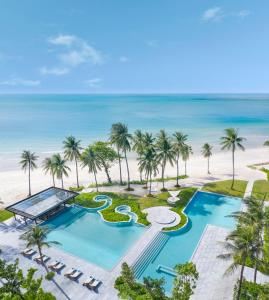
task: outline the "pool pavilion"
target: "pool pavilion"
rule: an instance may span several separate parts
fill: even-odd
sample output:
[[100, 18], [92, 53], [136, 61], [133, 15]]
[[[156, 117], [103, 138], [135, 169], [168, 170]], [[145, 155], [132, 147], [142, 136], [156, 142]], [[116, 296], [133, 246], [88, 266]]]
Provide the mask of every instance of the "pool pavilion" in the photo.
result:
[[63, 210], [65, 207], [66, 203], [76, 197], [78, 193], [71, 191], [55, 187], [50, 187], [44, 190], [43, 190], [38, 193], [19, 201], [16, 203], [5, 208], [14, 214], [15, 220], [17, 215], [21, 216], [24, 220], [27, 225], [27, 219], [37, 223], [48, 219], [52, 216]]

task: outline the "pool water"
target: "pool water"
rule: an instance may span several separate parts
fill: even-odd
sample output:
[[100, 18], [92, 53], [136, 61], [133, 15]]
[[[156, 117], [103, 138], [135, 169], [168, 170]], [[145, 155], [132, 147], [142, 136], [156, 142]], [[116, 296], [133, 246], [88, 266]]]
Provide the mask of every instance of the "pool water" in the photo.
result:
[[185, 210], [185, 213], [189, 216], [189, 221], [187, 226], [178, 232], [168, 233], [170, 237], [164, 246], [156, 257], [154, 257], [147, 267], [139, 277], [141, 281], [143, 277], [150, 276], [154, 278], [159, 278], [164, 277], [166, 282], [165, 285], [165, 289], [168, 293], [171, 292], [174, 276], [162, 272], [158, 272], [156, 271], [159, 265], [170, 268], [172, 268], [179, 263], [184, 263], [190, 260], [193, 253], [207, 224], [210, 224], [227, 228], [232, 229], [235, 227], [235, 220], [232, 218], [227, 216], [236, 211], [240, 210], [241, 206], [241, 199], [216, 194], [201, 192], [197, 192]]
[[62, 244], [56, 246], [63, 250], [97, 265], [108, 270], [112, 269], [131, 246], [145, 231], [144, 227], [136, 224], [122, 225], [109, 224], [103, 221], [100, 215], [96, 212], [91, 212], [83, 207], [73, 206], [68, 208], [62, 213], [43, 223], [44, 225], [48, 226], [52, 229], [48, 235], [48, 240], [60, 242]]

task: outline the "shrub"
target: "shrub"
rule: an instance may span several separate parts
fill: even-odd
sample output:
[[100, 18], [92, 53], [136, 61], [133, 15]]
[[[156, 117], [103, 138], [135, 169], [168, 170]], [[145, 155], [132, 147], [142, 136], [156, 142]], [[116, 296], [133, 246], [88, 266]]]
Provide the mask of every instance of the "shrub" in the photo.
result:
[[51, 281], [54, 277], [55, 273], [51, 271], [52, 272], [48, 272], [45, 277], [47, 280]]
[[70, 192], [71, 191], [78, 192], [82, 191], [85, 187], [84, 186], [81, 186], [77, 187], [69, 187]]

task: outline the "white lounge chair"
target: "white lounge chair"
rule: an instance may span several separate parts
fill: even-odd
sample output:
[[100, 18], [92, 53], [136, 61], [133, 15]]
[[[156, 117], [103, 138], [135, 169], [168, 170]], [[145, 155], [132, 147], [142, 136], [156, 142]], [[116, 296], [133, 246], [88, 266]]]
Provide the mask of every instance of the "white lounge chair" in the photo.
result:
[[73, 268], [69, 269], [64, 275], [65, 276], [69, 276], [75, 272], [77, 270]]
[[96, 278], [93, 282], [88, 285], [89, 288], [93, 290], [95, 290], [101, 283], [101, 281], [97, 279]]
[[47, 266], [52, 269], [57, 266], [60, 262], [56, 260], [54, 261]]
[[[42, 255], [43, 261], [44, 263], [48, 261], [48, 260], [51, 258], [45, 255]], [[39, 257], [34, 258], [35, 261], [40, 264], [42, 263], [41, 256], [37, 256]]]
[[83, 286], [88, 286], [89, 285], [95, 280], [94, 277], [90, 276], [88, 279], [83, 282]]
[[60, 271], [61, 269], [65, 267], [65, 264], [61, 262], [59, 262], [59, 263], [52, 268], [52, 269], [56, 271]]
[[28, 257], [34, 255], [32, 254], [36, 253], [36, 251], [30, 248], [28, 248], [24, 250], [20, 253], [23, 255]]
[[70, 275], [68, 275], [69, 278], [73, 280], [79, 279], [77, 278], [80, 277], [82, 274], [83, 273], [79, 270], [76, 270], [75, 272]]

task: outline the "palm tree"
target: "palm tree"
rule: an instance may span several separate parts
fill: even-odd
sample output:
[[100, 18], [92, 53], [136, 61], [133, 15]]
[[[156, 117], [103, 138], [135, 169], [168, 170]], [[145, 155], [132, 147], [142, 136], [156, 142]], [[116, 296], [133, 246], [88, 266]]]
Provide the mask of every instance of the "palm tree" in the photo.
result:
[[209, 164], [209, 160], [212, 155], [212, 151], [213, 147], [210, 144], [206, 143], [205, 143], [202, 148], [202, 151], [201, 152], [205, 159], [206, 157], [207, 159], [207, 173], [210, 174]]
[[245, 150], [244, 146], [242, 144], [243, 141], [246, 140], [245, 138], [241, 137], [238, 136], [238, 130], [233, 128], [229, 128], [225, 129], [225, 136], [221, 137], [221, 140], [222, 150], [232, 150], [232, 166], [233, 164], [232, 184], [231, 188], [233, 189], [234, 183], [234, 168], [235, 152], [236, 148], [238, 148], [243, 151]]
[[68, 176], [68, 171], [70, 171], [70, 169], [67, 165], [67, 160], [62, 158], [60, 154], [58, 153], [53, 155], [52, 160], [54, 171], [56, 175], [57, 178], [61, 180], [61, 184], [63, 189], [64, 187], [63, 180], [63, 176], [69, 177]]
[[60, 244], [59, 242], [53, 241], [47, 241], [47, 236], [49, 232], [49, 228], [44, 226], [33, 226], [35, 227], [31, 227], [31, 229], [19, 237], [27, 242], [27, 247], [30, 247], [37, 246], [39, 254], [42, 264], [45, 268], [48, 273], [48, 269], [43, 260], [43, 253], [42, 249], [45, 247], [50, 247], [51, 244]]
[[242, 283], [243, 279], [244, 270], [247, 258], [249, 257], [252, 251], [252, 243], [255, 233], [252, 226], [239, 226], [227, 236], [226, 241], [224, 245], [229, 252], [220, 255], [217, 257], [225, 260], [230, 259], [234, 259], [232, 263], [226, 271], [225, 274], [226, 275], [235, 271], [235, 269], [241, 266], [240, 276], [239, 281], [237, 297], [236, 299], [238, 300], [240, 299]]
[[269, 146], [269, 140], [266, 140], [263, 145], [265, 146]]
[[143, 140], [143, 147], [144, 149], [149, 148], [155, 149], [155, 139], [152, 134], [152, 133], [145, 132]]
[[149, 186], [149, 194], [147, 195], [151, 196], [152, 179], [152, 175], [155, 176], [157, 175], [158, 171], [158, 162], [156, 152], [153, 148], [146, 148], [146, 149], [142, 154], [139, 161], [139, 168], [140, 172], [145, 172], [146, 178], [149, 178], [150, 185]]
[[157, 137], [156, 147], [158, 160], [161, 164], [161, 170], [162, 182], [163, 186], [162, 191], [166, 190], [164, 186], [164, 178], [165, 168], [168, 161], [172, 167], [175, 159], [175, 152], [173, 148], [173, 146], [169, 137], [165, 131], [166, 130], [160, 130], [160, 131]]
[[179, 187], [179, 160], [183, 146], [184, 146], [188, 136], [184, 134], [181, 132], [175, 132], [173, 135], [174, 140], [173, 143], [173, 147], [175, 151], [176, 158], [177, 174], [176, 183], [175, 187]]
[[119, 166], [120, 176], [120, 184], [123, 185], [122, 178], [121, 160], [120, 146], [118, 140], [118, 136], [120, 131], [121, 123], [114, 123], [113, 125], [112, 123], [110, 134], [110, 140], [111, 144], [115, 146], [117, 151], [118, 157]]
[[28, 170], [28, 188], [29, 186], [28, 196], [31, 196], [31, 171], [37, 168], [37, 166], [35, 162], [37, 161], [38, 157], [34, 152], [32, 154], [30, 151], [24, 150], [21, 155], [21, 159], [20, 164], [22, 168], [25, 172]]
[[117, 129], [113, 136], [113, 140], [115, 145], [117, 145], [117, 149], [121, 150], [123, 151], [126, 163], [128, 184], [126, 190], [132, 190], [130, 186], [130, 177], [128, 161], [127, 156], [127, 151], [128, 153], [131, 149], [131, 145], [132, 135], [128, 133], [128, 129], [127, 125], [121, 123], [117, 123]]
[[89, 171], [89, 173], [93, 173], [94, 175], [96, 187], [97, 193], [98, 191], [98, 186], [97, 179], [96, 175], [98, 170], [101, 170], [101, 163], [100, 159], [98, 155], [92, 146], [87, 147], [81, 155], [82, 168], [87, 167]]
[[[138, 155], [138, 159], [140, 162], [140, 159], [143, 153], [144, 149], [144, 136], [141, 130], [136, 130], [133, 135], [132, 139], [133, 143], [133, 149]], [[142, 182], [142, 171], [140, 171], [140, 182]]]
[[71, 136], [69, 136], [63, 141], [64, 147], [64, 152], [65, 158], [71, 161], [75, 161], [76, 171], [77, 187], [79, 187], [78, 170], [78, 161], [80, 158], [80, 150], [83, 148], [80, 146], [81, 142], [80, 140], [76, 140], [75, 137]]
[[54, 188], [55, 186], [55, 168], [54, 163], [52, 158], [45, 158], [43, 161], [42, 167], [43, 165], [43, 169], [45, 172], [46, 175], [48, 172], [52, 175], [53, 183]]
[[193, 154], [192, 147], [188, 145], [185, 144], [182, 148], [181, 151], [182, 160], [184, 161], [185, 167], [185, 177], [187, 174], [187, 160], [189, 160], [190, 155]]

